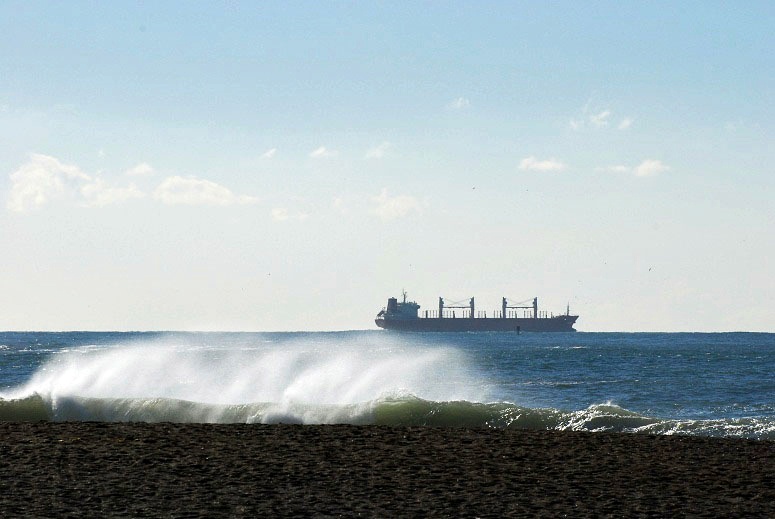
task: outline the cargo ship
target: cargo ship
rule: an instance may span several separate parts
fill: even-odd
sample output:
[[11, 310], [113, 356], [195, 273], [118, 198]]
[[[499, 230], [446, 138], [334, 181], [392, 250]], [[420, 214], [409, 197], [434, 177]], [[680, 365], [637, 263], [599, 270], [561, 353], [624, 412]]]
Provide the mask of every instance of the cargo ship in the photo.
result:
[[553, 332], [576, 332], [573, 326], [579, 316], [570, 314], [569, 304], [565, 314], [555, 315], [539, 310], [537, 296], [531, 300], [514, 303], [503, 297], [500, 311], [496, 311], [489, 317], [485, 311], [476, 311], [474, 296], [464, 302], [450, 302], [439, 296], [438, 310], [426, 310], [420, 315], [420, 305], [413, 301], [407, 301], [407, 294], [403, 291], [403, 300], [399, 302], [395, 297], [388, 298], [387, 306], [377, 314], [375, 322], [378, 327], [390, 330], [420, 332]]

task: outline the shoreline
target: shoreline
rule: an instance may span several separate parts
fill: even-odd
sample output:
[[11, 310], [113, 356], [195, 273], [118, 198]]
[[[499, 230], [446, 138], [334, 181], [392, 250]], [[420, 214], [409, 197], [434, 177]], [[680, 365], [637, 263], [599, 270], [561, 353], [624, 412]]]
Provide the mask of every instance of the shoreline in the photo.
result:
[[334, 425], [281, 425], [58, 422], [0, 422], [0, 509], [9, 515], [82, 516], [148, 515], [179, 516], [237, 516], [264, 513], [280, 515], [500, 517], [519, 515], [542, 516], [596, 516], [693, 515], [713, 517], [726, 515], [775, 516], [775, 442], [767, 440], [554, 431]]

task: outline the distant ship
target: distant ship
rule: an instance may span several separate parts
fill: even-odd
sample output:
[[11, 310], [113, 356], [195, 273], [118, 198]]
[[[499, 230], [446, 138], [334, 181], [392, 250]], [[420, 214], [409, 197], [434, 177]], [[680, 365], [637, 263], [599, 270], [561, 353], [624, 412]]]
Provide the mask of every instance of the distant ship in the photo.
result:
[[489, 317], [483, 310], [476, 314], [474, 297], [467, 302], [445, 302], [444, 298], [440, 297], [438, 311], [425, 310], [423, 316], [419, 315], [420, 305], [413, 301], [407, 301], [407, 294], [403, 291], [403, 299], [400, 303], [394, 296], [388, 299], [387, 307], [383, 308], [376, 316], [375, 323], [381, 328], [400, 331], [433, 332], [468, 332], [491, 331], [530, 332], [576, 332], [573, 326], [579, 316], [570, 314], [569, 305], [564, 315], [554, 315], [538, 309], [538, 298], [533, 298], [531, 305], [527, 305], [528, 301], [513, 304], [507, 298], [503, 297], [501, 312], [495, 311], [493, 316]]

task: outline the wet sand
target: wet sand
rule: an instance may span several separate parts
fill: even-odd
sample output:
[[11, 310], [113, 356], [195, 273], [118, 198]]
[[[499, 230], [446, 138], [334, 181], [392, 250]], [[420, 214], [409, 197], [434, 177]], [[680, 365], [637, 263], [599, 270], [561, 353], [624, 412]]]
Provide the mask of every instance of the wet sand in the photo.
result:
[[377, 426], [213, 425], [75, 423], [0, 423], [0, 514], [5, 517], [38, 515], [83, 517], [136, 516], [193, 517], [272, 515], [397, 517], [608, 516], [775, 516], [775, 442], [691, 437], [593, 433], [381, 427]]

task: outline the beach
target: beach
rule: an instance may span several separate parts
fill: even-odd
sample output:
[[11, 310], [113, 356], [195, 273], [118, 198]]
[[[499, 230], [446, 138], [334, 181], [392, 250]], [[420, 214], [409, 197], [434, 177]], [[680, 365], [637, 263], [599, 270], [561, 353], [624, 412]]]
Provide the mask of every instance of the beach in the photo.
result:
[[77, 422], [0, 422], [0, 508], [5, 516], [250, 516], [259, 513], [280, 516], [445, 516], [450, 517], [557, 516], [772, 516], [775, 512], [775, 442], [737, 439], [609, 433], [448, 428], [321, 425], [172, 424]]

